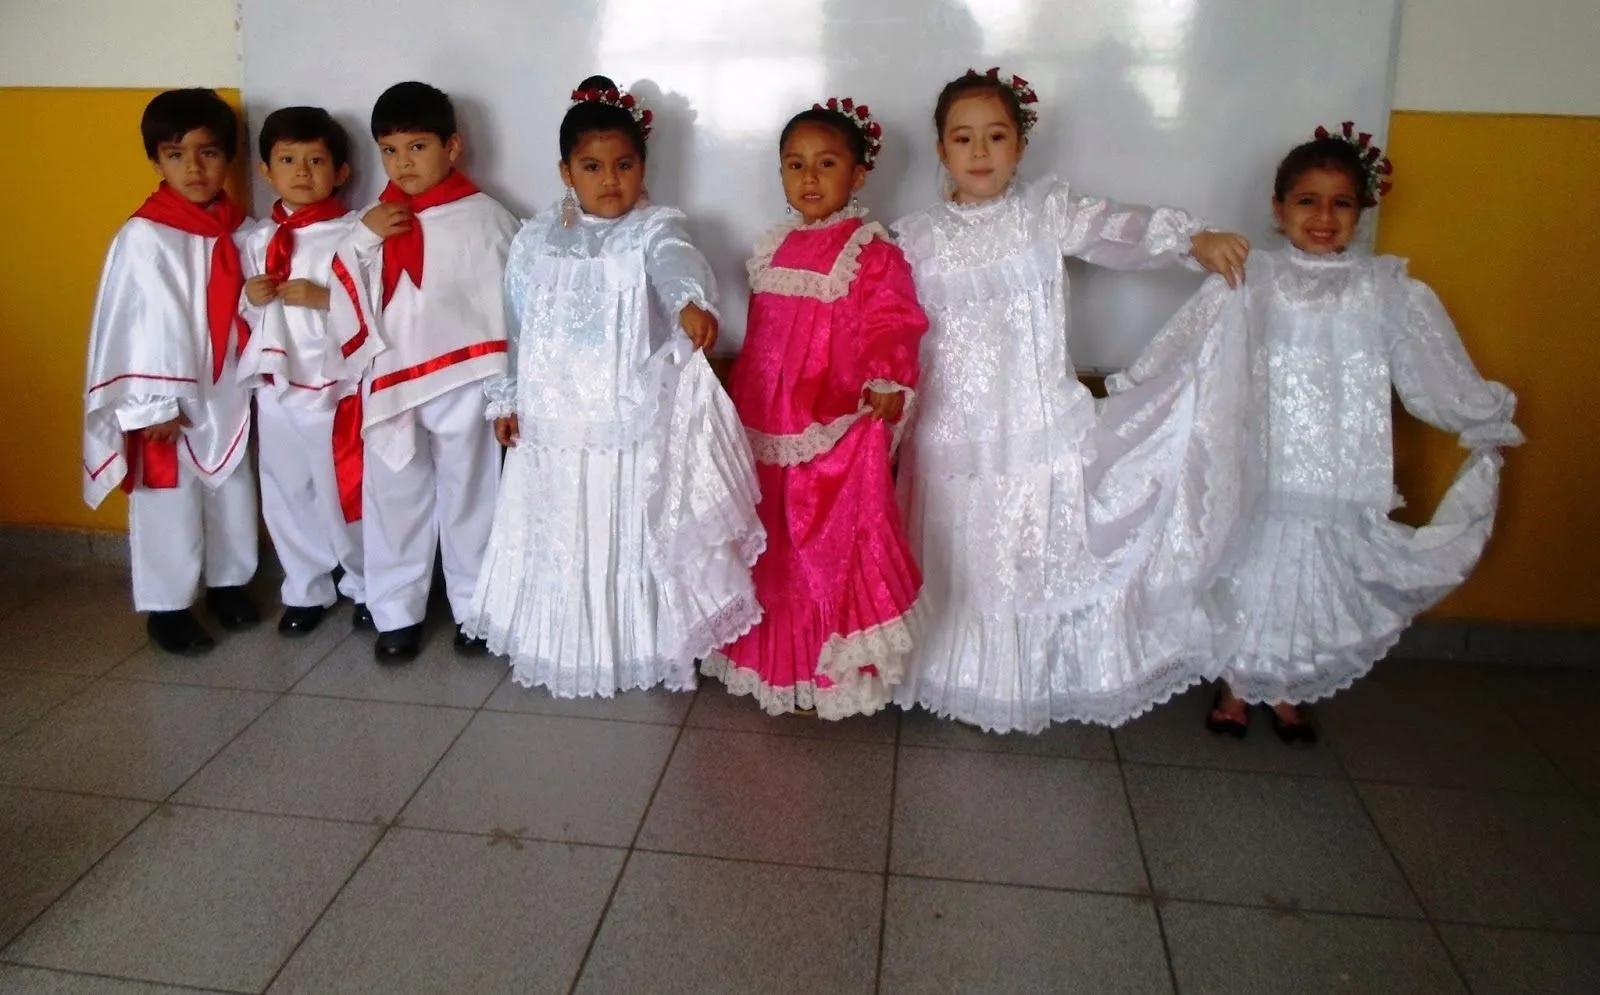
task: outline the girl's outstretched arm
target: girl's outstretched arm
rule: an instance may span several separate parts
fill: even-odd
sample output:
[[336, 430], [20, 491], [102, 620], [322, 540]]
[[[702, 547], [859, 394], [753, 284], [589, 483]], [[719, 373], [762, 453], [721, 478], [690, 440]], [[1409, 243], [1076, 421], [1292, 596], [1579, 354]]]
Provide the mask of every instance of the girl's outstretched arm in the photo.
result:
[[1121, 203], [1098, 197], [1079, 196], [1064, 182], [1048, 181], [1038, 197], [1038, 210], [1064, 255], [1109, 268], [1130, 270], [1189, 264], [1223, 275], [1232, 287], [1242, 280], [1249, 242], [1235, 233], [1208, 231], [1200, 221], [1181, 209]]
[[659, 209], [651, 220], [645, 239], [645, 268], [650, 285], [666, 314], [675, 316], [679, 326], [698, 348], [709, 349], [715, 344], [718, 326], [716, 281], [710, 265], [704, 256], [690, 241], [684, 225], [684, 215], [675, 210]]

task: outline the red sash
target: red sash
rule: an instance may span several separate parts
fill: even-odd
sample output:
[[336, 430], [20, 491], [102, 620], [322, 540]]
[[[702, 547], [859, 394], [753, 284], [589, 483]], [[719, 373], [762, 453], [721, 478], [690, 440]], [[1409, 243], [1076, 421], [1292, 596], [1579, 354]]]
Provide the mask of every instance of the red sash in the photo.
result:
[[[423, 233], [420, 217], [414, 216], [410, 228], [406, 231], [389, 236], [384, 243], [382, 282], [382, 305], [387, 306], [399, 284], [402, 273], [408, 275], [416, 287], [421, 288], [423, 281]], [[379, 196], [380, 202], [408, 206], [416, 216], [429, 208], [459, 200], [479, 192], [475, 184], [459, 170], [453, 170], [444, 180], [416, 197], [411, 197], [391, 182]]]

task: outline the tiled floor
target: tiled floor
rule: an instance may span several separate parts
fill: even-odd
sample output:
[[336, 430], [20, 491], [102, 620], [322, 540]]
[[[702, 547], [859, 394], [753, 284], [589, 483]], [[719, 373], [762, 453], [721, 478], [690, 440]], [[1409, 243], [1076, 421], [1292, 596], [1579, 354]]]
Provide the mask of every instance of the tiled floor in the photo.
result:
[[288, 642], [263, 625], [197, 662], [167, 659], [147, 648], [116, 570], [9, 563], [0, 569], [0, 991], [39, 992], [1037, 992], [1600, 992], [1600, 673], [1393, 662], [1319, 711], [1325, 742], [1312, 750], [1283, 747], [1261, 721], [1246, 742], [1218, 741], [1199, 728], [1207, 699], [1198, 690], [1118, 732], [1063, 726], [1038, 737], [993, 737], [914, 713], [835, 724], [769, 718], [710, 683], [696, 695], [634, 694], [612, 701], [563, 702], [508, 684], [500, 661], [461, 662], [438, 625], [424, 659], [399, 671], [378, 669], [344, 609], [311, 638]]

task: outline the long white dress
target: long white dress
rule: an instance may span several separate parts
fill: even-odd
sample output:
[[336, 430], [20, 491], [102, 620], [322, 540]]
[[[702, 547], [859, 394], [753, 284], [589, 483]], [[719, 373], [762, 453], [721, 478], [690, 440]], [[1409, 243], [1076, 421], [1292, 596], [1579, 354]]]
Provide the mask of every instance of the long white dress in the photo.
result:
[[900, 482], [911, 540], [925, 574], [926, 626], [917, 641], [896, 700], [996, 731], [1039, 731], [1052, 721], [1080, 720], [1119, 725], [1199, 679], [1206, 620], [1193, 601], [1173, 594], [1174, 578], [1153, 574], [1163, 548], [1189, 542], [1186, 507], [1196, 395], [1194, 379], [1186, 369], [1167, 372], [1107, 402], [1101, 411], [1075, 374], [1068, 350], [1069, 294], [1064, 255], [1123, 270], [1182, 263], [1201, 225], [1182, 211], [1133, 207], [1078, 195], [1064, 183], [1047, 179], [976, 207], [945, 203], [895, 225], [932, 326], [924, 341], [922, 393], [902, 460]]
[[492, 536], [466, 629], [512, 660], [515, 681], [565, 697], [600, 695], [661, 684], [678, 691], [695, 687], [695, 661], [745, 631], [760, 618], [749, 570], [764, 544], [755, 471], [740, 420], [703, 355], [693, 349], [675, 319], [688, 302], [714, 311], [714, 282], [707, 260], [686, 240], [679, 211], [643, 206], [617, 220], [584, 217], [568, 229], [554, 211], [527, 222], [513, 244], [505, 278], [513, 351], [513, 375], [487, 383], [490, 418], [517, 413], [521, 440], [507, 452]]
[[[1369, 671], [1415, 617], [1461, 583], [1477, 563], [1492, 530], [1503, 447], [1521, 444], [1512, 391], [1479, 375], [1432, 289], [1408, 276], [1403, 259], [1356, 252], [1317, 257], [1289, 248], [1251, 253], [1247, 283], [1236, 293], [1214, 278], [1170, 321], [1139, 360], [1109, 385], [1120, 390], [1192, 365], [1200, 349], [1242, 349], [1248, 369], [1244, 378], [1231, 373], [1236, 425], [1215, 420], [1205, 431], [1236, 435], [1236, 474], [1246, 512], [1208, 592], [1217, 648], [1209, 674], [1226, 679], [1236, 694], [1249, 701], [1304, 703], [1333, 694]], [[1411, 528], [1388, 517], [1402, 502], [1394, 484], [1391, 386], [1409, 411], [1431, 425], [1456, 434], [1470, 454], [1427, 526]]]

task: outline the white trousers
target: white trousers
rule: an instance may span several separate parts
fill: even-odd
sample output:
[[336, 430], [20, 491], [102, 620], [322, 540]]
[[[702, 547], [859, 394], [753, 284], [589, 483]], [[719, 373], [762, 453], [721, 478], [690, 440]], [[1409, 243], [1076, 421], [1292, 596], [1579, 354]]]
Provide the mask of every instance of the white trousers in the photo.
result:
[[129, 499], [130, 553], [135, 610], [144, 612], [184, 610], [192, 606], [202, 577], [207, 587], [241, 586], [254, 576], [258, 561], [257, 494], [255, 478], [248, 460], [241, 461], [222, 483], [213, 489], [202, 483], [188, 458], [179, 456], [178, 487], [167, 489], [134, 488]]
[[[285, 574], [280, 596], [285, 607], [333, 607], [340, 592], [358, 603], [366, 599], [362, 562], [362, 525], [344, 521], [333, 458], [332, 433], [334, 410], [318, 411], [285, 406], [274, 391], [267, 389], [256, 391], [262, 513], [270, 538]], [[331, 575], [335, 567], [342, 567], [345, 573], [336, 590]]]
[[501, 469], [500, 448], [484, 415], [485, 404], [481, 384], [472, 382], [413, 408], [416, 436], [415, 456], [400, 470], [391, 469], [370, 446], [366, 451], [363, 487], [363, 533], [368, 606], [379, 631], [390, 631], [423, 622], [437, 548], [442, 555], [447, 594], [455, 620], [468, 619], [477, 579], [491, 531]]

